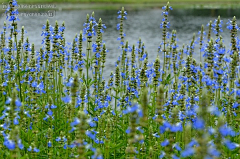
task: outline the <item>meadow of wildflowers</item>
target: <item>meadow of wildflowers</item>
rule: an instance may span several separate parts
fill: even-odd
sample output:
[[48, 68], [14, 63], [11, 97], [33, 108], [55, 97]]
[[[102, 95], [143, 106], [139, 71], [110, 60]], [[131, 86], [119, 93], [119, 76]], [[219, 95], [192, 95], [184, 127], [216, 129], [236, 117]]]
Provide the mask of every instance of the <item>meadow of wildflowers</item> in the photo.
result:
[[[105, 63], [108, 52], [102, 36], [106, 27], [101, 19], [95, 21], [94, 14], [88, 15], [82, 31], [74, 37], [71, 47], [67, 47], [64, 35], [65, 25], [56, 23], [52, 26], [47, 22], [42, 28], [42, 46], [38, 51], [25, 36], [25, 29], [17, 25], [18, 17], [17, 4], [16, 0], [10, 0], [9, 5], [6, 11], [7, 19], [1, 32], [0, 43], [0, 139], [0, 158], [19, 158], [23, 159], [32, 158], [39, 158], [120, 159], [124, 158], [131, 159], [184, 158], [209, 159], [225, 158], [238, 159], [240, 152], [240, 136], [239, 131], [240, 113], [239, 109], [240, 99], [239, 55], [240, 41], [237, 35], [238, 28], [235, 17], [227, 22], [231, 38], [231, 43], [225, 43], [221, 35], [223, 22], [219, 17], [208, 24], [206, 30], [203, 25], [198, 35], [193, 35], [192, 42], [185, 46], [177, 46], [177, 30], [170, 31], [170, 24], [168, 17], [172, 9], [167, 2], [163, 9], [159, 32], [163, 35], [159, 40], [160, 44], [156, 49], [159, 55], [154, 61], [147, 61], [150, 55], [140, 38], [134, 46], [129, 46], [124, 33], [124, 22], [127, 18], [127, 13], [123, 8], [118, 12], [119, 48], [120, 55], [112, 72], [108, 78], [102, 75], [105, 69]], [[200, 54], [201, 59], [194, 59], [192, 54]], [[229, 51], [224, 48], [230, 46]], [[194, 49], [198, 45], [200, 49]]]

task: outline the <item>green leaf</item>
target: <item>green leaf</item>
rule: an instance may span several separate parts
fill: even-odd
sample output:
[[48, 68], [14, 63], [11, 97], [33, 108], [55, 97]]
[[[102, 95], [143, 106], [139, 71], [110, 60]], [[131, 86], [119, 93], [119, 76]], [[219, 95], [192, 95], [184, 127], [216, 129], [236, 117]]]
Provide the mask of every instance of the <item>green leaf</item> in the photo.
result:
[[86, 65], [87, 62], [87, 59], [83, 59]]
[[84, 156], [89, 156], [93, 154], [93, 152], [91, 151], [89, 151], [85, 153]]
[[29, 157], [26, 156], [22, 156], [24, 157], [20, 157], [19, 159], [27, 159]]
[[115, 144], [110, 144], [111, 148], [111, 152], [112, 151], [116, 150], [123, 146], [125, 147], [126, 146], [125, 142], [121, 142], [123, 143]]
[[119, 99], [121, 98], [113, 95], [111, 96], [118, 100]]
[[19, 72], [16, 73], [17, 76], [21, 76], [26, 73], [30, 72], [30, 70], [24, 71], [26, 70]]
[[90, 87], [92, 84], [97, 82], [97, 80], [92, 80], [94, 81], [90, 81], [89, 83]]
[[125, 154], [124, 154], [119, 158], [121, 159], [125, 159]]
[[162, 82], [166, 85], [169, 84], [172, 78], [171, 79], [171, 74], [168, 74], [168, 75], [164, 81]]
[[3, 105], [4, 107], [5, 101], [1, 99], [3, 101], [0, 101], [0, 104], [1, 108], [4, 108]]
[[118, 130], [119, 130], [124, 133], [126, 132], [122, 129], [122, 126], [121, 128], [122, 125], [117, 125], [117, 126]]

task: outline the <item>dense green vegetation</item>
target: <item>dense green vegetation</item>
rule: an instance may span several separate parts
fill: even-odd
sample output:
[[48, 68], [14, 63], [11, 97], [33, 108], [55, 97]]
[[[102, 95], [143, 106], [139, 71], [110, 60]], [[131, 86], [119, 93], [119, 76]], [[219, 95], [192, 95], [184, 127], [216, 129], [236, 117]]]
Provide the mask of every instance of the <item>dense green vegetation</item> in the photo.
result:
[[[0, 159], [7, 159], [56, 159], [68, 158], [91, 159], [156, 159], [161, 158], [172, 159], [216, 159], [225, 158], [238, 159], [240, 154], [240, 67], [240, 41], [238, 37], [239, 28], [235, 17], [227, 22], [227, 28], [230, 33], [231, 41], [225, 42], [221, 35], [223, 23], [220, 17], [209, 22], [207, 30], [203, 25], [198, 35], [193, 35], [191, 43], [185, 46], [178, 46], [176, 30], [170, 30], [169, 16], [172, 9], [168, 2], [163, 8], [161, 25], [163, 39], [159, 39], [158, 56], [154, 61], [149, 61], [148, 57], [151, 56], [141, 39], [135, 40], [136, 45], [130, 46], [125, 38], [125, 20], [127, 20], [127, 12], [122, 8], [116, 15], [120, 23], [116, 24], [119, 33], [119, 49], [113, 50], [120, 54], [115, 64], [115, 68], [106, 68], [105, 64], [108, 54], [107, 48], [109, 44], [105, 44], [103, 37], [105, 26], [101, 18], [97, 22], [94, 17], [94, 13], [87, 15], [84, 27], [73, 39], [72, 43], [66, 42], [64, 36], [64, 31], [72, 28], [65, 28], [65, 24], [59, 25], [57, 21], [54, 26], [50, 25], [48, 20], [42, 28], [42, 47], [38, 50], [25, 36], [25, 28], [17, 25], [18, 13], [14, 8], [17, 4], [16, 0], [10, 1], [7, 11], [8, 16], [0, 35]], [[103, 78], [103, 72], [107, 69], [112, 69], [112, 73], [107, 77]], [[200, 54], [200, 59], [194, 59], [192, 54]], [[225, 49], [228, 44], [229, 50]]]

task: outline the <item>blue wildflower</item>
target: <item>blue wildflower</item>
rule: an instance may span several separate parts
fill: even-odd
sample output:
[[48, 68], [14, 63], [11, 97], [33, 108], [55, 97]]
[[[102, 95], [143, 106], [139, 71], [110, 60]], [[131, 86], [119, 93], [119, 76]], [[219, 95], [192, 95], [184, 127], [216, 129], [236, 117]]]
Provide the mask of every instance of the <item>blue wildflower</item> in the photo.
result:
[[219, 130], [220, 134], [223, 136], [228, 136], [228, 135], [232, 136], [236, 136], [236, 132], [233, 131], [232, 128], [226, 125], [224, 125], [220, 127]]
[[52, 144], [50, 140], [48, 143], [48, 147], [52, 147]]
[[29, 148], [27, 148], [28, 151], [32, 151], [32, 147], [30, 145]]
[[18, 140], [18, 145], [19, 149], [23, 150], [22, 149], [24, 148], [24, 146], [21, 141], [21, 139]]
[[15, 144], [12, 140], [8, 140], [8, 139], [4, 141], [4, 145], [10, 150], [16, 149], [15, 148]]
[[187, 157], [192, 156], [195, 152], [193, 148], [190, 147], [181, 152], [181, 157]]
[[165, 147], [166, 146], [169, 144], [169, 140], [167, 139], [165, 140], [161, 143], [161, 146]]
[[77, 118], [75, 118], [73, 122], [71, 124], [72, 127], [79, 124], [80, 122], [81, 121]]
[[19, 123], [18, 118], [16, 116], [13, 121], [14, 125], [18, 125]]
[[67, 95], [68, 96], [63, 97], [62, 100], [64, 103], [70, 103], [71, 101], [71, 97]]
[[58, 142], [61, 141], [61, 137], [58, 137], [54, 140]]
[[33, 150], [35, 152], [40, 152], [40, 150], [35, 147]]
[[18, 98], [15, 102], [16, 106], [19, 107], [22, 105], [22, 104]]
[[229, 150], [233, 150], [238, 147], [239, 147], [239, 144], [232, 142], [230, 140], [226, 140], [224, 141], [225, 147], [226, 145]]
[[160, 155], [159, 156], [160, 159], [164, 157], [166, 154], [166, 153], [162, 151]]
[[181, 151], [182, 150], [178, 143], [176, 143], [173, 145], [173, 149], [174, 148], [179, 151]]
[[204, 120], [199, 118], [196, 118], [195, 122], [193, 123], [193, 127], [198, 130], [204, 129], [205, 125]]

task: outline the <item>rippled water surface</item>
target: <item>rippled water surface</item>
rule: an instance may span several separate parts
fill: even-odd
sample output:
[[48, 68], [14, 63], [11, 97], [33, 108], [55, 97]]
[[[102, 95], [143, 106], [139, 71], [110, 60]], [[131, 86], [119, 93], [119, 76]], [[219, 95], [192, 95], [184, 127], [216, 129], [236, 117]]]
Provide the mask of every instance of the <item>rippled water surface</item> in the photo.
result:
[[[206, 31], [208, 31], [207, 24], [210, 20], [214, 21], [220, 14], [223, 21], [223, 33], [221, 33], [224, 39], [226, 47], [229, 48], [230, 40], [230, 35], [229, 30], [226, 29], [226, 24], [234, 15], [238, 16], [240, 11], [236, 10], [194, 10], [174, 10], [169, 13], [170, 25], [169, 32], [173, 29], [177, 30], [178, 45], [181, 47], [184, 44], [190, 44], [194, 32], [198, 38], [198, 32], [201, 28], [202, 23], [205, 27]], [[151, 10], [146, 10], [128, 11], [127, 20], [124, 21], [124, 31], [126, 34], [126, 40], [128, 40], [130, 45], [136, 44], [140, 36], [144, 43], [149, 54], [149, 59], [154, 60], [157, 56], [158, 45], [163, 41], [161, 39], [162, 31], [159, 26], [163, 17], [161, 14], [162, 10], [155, 9]], [[86, 18], [86, 14], [91, 14], [92, 10], [74, 10], [72, 11], [57, 11], [54, 17], [41, 16], [25, 16], [19, 17], [20, 19], [18, 27], [25, 26], [30, 42], [33, 42], [38, 50], [41, 46], [42, 39], [41, 35], [42, 31], [42, 26], [46, 23], [46, 19], [49, 19], [50, 24], [54, 26], [56, 19], [59, 23], [59, 26], [64, 20], [66, 28], [65, 33], [66, 41], [72, 42], [75, 35], [79, 33], [82, 28]], [[116, 26], [119, 21], [117, 18], [117, 11], [101, 10], [95, 10], [95, 16], [97, 20], [101, 17], [104, 23], [107, 27], [103, 36], [103, 38], [109, 51], [107, 54], [106, 67], [107, 71], [105, 75], [109, 74], [113, 69], [114, 64], [121, 52], [118, 48], [120, 44], [117, 40], [119, 33], [116, 28]], [[0, 18], [0, 27], [2, 27], [6, 17], [2, 16]], [[195, 57], [199, 58], [198, 51], [196, 51]], [[237, 21], [239, 25], [239, 21]]]

